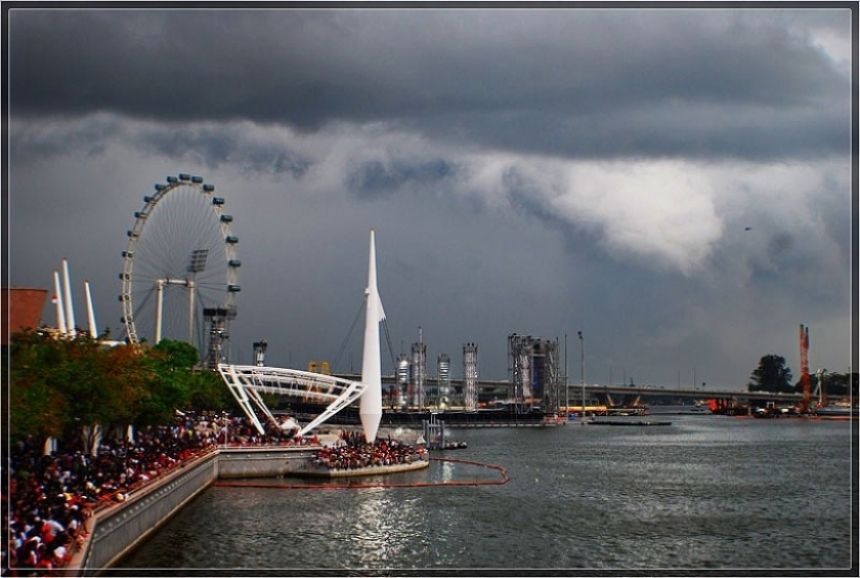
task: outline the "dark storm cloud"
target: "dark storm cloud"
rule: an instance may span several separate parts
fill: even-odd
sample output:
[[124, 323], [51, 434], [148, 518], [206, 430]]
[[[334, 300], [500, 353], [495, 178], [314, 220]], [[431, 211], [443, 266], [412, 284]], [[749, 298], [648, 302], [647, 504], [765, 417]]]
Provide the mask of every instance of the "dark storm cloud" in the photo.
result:
[[[823, 367], [847, 367], [850, 317], [850, 73], [850, 12], [780, 10], [194, 11], [10, 11], [10, 248], [12, 284], [48, 287], [61, 256], [71, 257], [75, 277], [93, 281], [100, 323], [117, 327], [119, 256], [142, 195], [167, 174], [200, 173], [225, 194], [241, 244], [241, 315], [230, 331], [239, 361], [249, 362], [251, 342], [266, 337], [273, 365], [298, 367], [335, 353], [363, 295], [368, 228], [377, 228], [380, 284], [394, 344], [413, 341], [421, 324], [432, 353], [445, 352], [458, 361], [463, 341], [480, 343], [482, 376], [506, 376], [506, 335], [512, 331], [550, 337], [583, 328], [588, 336], [589, 369], [597, 379], [635, 375], [636, 382], [675, 383], [677, 370], [696, 368], [702, 381], [741, 387], [761, 354], [795, 352], [796, 323], [811, 324]], [[360, 361], [360, 335], [351, 359]]]
[[345, 177], [347, 188], [362, 198], [390, 195], [408, 186], [420, 186], [437, 185], [454, 176], [457, 170], [453, 163], [443, 159], [437, 159], [427, 162], [408, 163], [402, 160], [387, 163], [379, 160], [373, 160], [365, 163]]
[[[578, 157], [669, 156], [772, 158], [810, 154], [823, 155], [843, 147], [848, 138], [849, 78], [807, 35], [795, 33], [778, 11], [770, 19], [753, 11], [597, 11], [575, 10], [523, 11], [288, 11], [91, 11], [13, 11], [10, 29], [12, 108], [18, 115], [75, 114], [104, 111], [168, 120], [248, 119], [264, 123], [284, 123], [310, 132], [332, 121], [385, 121], [444, 139], [475, 142], [492, 147]], [[840, 33], [850, 13], [832, 11], [815, 17]]]

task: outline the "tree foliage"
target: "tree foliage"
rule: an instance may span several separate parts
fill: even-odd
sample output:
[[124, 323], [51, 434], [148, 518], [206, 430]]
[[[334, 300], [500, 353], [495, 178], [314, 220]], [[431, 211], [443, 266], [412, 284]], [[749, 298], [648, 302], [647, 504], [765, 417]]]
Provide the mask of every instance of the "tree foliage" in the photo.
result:
[[792, 392], [793, 388], [791, 383], [792, 377], [791, 371], [786, 365], [786, 361], [784, 357], [773, 354], [769, 354], [762, 357], [757, 368], [752, 372], [748, 386], [748, 391]]
[[140, 425], [164, 423], [172, 417], [177, 409], [220, 410], [232, 407], [232, 398], [218, 375], [213, 372], [194, 369], [198, 358], [196, 349], [186, 343], [166, 340], [151, 348], [106, 347], [84, 335], [72, 340], [54, 338], [39, 331], [13, 334], [7, 355], [3, 355], [4, 373], [10, 380], [10, 433], [14, 439], [31, 435], [41, 439], [52, 436], [69, 441], [98, 425], [105, 431], [131, 424]]

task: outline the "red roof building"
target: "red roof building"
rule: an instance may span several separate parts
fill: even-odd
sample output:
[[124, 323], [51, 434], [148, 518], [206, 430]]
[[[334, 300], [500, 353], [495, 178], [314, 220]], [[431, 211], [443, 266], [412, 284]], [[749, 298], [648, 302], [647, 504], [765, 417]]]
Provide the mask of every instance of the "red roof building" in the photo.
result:
[[27, 329], [35, 329], [40, 326], [41, 316], [48, 290], [35, 288], [2, 288], [2, 313], [0, 317], [2, 321], [2, 345], [7, 345], [10, 334]]

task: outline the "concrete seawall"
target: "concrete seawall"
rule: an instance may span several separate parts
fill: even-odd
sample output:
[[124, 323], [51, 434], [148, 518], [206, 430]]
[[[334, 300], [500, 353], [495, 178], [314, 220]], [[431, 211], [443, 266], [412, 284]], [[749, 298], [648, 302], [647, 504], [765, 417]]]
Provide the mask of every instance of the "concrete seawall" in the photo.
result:
[[298, 448], [230, 448], [219, 450], [218, 463], [218, 478], [223, 479], [237, 478], [270, 477], [291, 474], [300, 474], [309, 469], [315, 448], [302, 447]]
[[309, 467], [314, 448], [304, 447], [287, 447], [283, 448], [220, 448], [193, 460], [168, 473], [162, 478], [130, 494], [127, 500], [94, 514], [88, 523], [90, 535], [80, 551], [75, 554], [70, 565], [64, 570], [63, 575], [84, 576], [94, 575], [112, 566], [136, 547], [195, 497], [219, 478], [239, 478], [270, 477], [292, 473], [302, 473]]

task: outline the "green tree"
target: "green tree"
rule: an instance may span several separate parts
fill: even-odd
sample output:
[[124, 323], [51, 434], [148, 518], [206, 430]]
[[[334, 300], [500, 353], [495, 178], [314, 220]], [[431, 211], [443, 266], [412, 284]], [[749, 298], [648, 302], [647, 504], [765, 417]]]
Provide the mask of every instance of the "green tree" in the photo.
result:
[[183, 342], [164, 340], [154, 347], [106, 347], [84, 334], [73, 340], [55, 338], [47, 334], [32, 331], [13, 335], [3, 360], [3, 375], [10, 375], [10, 432], [15, 439], [32, 435], [41, 440], [53, 435], [79, 447], [88, 447], [98, 426], [105, 436], [130, 424], [141, 425], [169, 423], [177, 409], [219, 410], [235, 408], [235, 402], [217, 372], [195, 369], [198, 358], [196, 348]]
[[174, 370], [189, 370], [193, 368], [199, 360], [198, 352], [196, 348], [188, 343], [180, 341], [164, 339], [152, 348], [152, 352], [157, 352], [164, 355], [160, 360], [164, 366]]
[[228, 410], [239, 410], [238, 405], [218, 372], [207, 370], [196, 371], [192, 383], [191, 408], [197, 410], [213, 410], [217, 411]]
[[145, 352], [145, 370], [152, 373], [154, 377], [148, 381], [147, 393], [142, 397], [137, 422], [146, 425], [154, 425], [166, 423], [175, 415], [175, 410], [189, 407], [193, 387], [193, 367], [198, 359], [196, 349], [187, 343], [170, 340], [164, 340]]
[[133, 347], [120, 346], [107, 349], [99, 360], [101, 364], [100, 370], [107, 383], [104, 393], [103, 403], [106, 411], [103, 417], [107, 428], [120, 428], [137, 422], [142, 411], [144, 402], [148, 397], [158, 376], [148, 363], [143, 352]]
[[10, 420], [10, 434], [14, 440], [32, 435], [40, 440], [52, 436], [60, 436], [65, 428], [68, 416], [67, 402], [64, 396], [58, 391], [45, 368], [62, 362], [62, 352], [54, 340], [47, 336], [33, 332], [15, 333], [11, 338], [9, 347], [3, 356], [3, 375], [9, 376]]
[[752, 373], [748, 385], [748, 391], [792, 392], [793, 388], [791, 383], [792, 377], [791, 370], [785, 365], [786, 361], [784, 357], [773, 354], [763, 356], [760, 360], [759, 365]]

